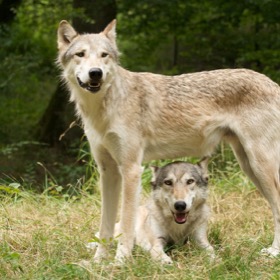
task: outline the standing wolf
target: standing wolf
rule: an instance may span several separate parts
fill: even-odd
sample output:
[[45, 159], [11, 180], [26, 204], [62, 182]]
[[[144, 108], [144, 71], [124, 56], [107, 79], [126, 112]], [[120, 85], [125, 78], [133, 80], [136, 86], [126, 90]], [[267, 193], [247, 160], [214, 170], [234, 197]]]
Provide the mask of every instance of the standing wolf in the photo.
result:
[[[90, 144], [91, 150], [99, 168], [102, 193], [102, 200], [100, 238], [109, 240], [113, 235], [120, 193], [122, 193], [122, 205], [120, 215], [120, 225], [122, 234], [117, 248], [116, 259], [120, 261], [130, 256], [133, 245], [133, 236], [142, 168], [141, 163], [152, 159], [173, 158], [185, 156], [203, 156], [210, 155], [218, 143], [223, 139], [231, 145], [242, 169], [251, 179], [270, 204], [274, 218], [275, 232], [272, 246], [263, 251], [275, 256], [280, 253], [280, 184], [279, 180], [280, 150], [280, 87], [264, 75], [245, 69], [229, 69], [195, 73], [176, 76], [166, 76], [149, 73], [135, 73], [126, 70], [119, 65], [115, 31], [116, 21], [114, 20], [101, 33], [79, 35], [67, 21], [61, 21], [58, 31], [58, 45], [59, 51], [58, 62], [63, 71], [62, 75], [71, 93], [70, 101], [75, 102], [77, 112], [83, 122], [84, 130]], [[95, 254], [95, 260], [98, 261], [107, 256], [106, 246], [100, 244]]]

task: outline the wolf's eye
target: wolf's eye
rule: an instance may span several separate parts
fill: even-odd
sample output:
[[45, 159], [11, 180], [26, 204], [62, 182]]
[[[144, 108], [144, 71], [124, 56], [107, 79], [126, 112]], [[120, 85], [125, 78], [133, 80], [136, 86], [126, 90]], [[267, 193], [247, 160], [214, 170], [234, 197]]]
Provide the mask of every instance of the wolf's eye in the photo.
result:
[[79, 57], [84, 57], [85, 53], [82, 51], [75, 54], [75, 55]]
[[172, 180], [165, 180], [164, 183], [165, 185], [172, 186]]
[[193, 184], [194, 183], [194, 179], [189, 179], [186, 181], [187, 185]]
[[101, 57], [105, 58], [106, 57], [109, 55], [108, 53], [104, 52], [101, 54]]

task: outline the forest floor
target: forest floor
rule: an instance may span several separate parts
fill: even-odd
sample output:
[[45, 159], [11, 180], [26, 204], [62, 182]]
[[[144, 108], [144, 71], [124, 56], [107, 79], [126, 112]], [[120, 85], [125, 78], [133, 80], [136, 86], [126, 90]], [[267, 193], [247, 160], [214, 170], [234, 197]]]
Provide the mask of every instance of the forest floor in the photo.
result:
[[0, 183], [12, 183], [16, 182], [35, 191], [42, 192], [49, 186], [49, 182], [52, 181], [58, 185], [64, 186], [75, 185], [79, 180], [84, 182], [86, 179], [85, 177], [87, 166], [85, 158], [90, 155], [80, 156], [77, 148], [70, 149], [56, 148], [34, 142], [24, 142], [18, 144], [10, 145], [1, 151], [0, 160]]

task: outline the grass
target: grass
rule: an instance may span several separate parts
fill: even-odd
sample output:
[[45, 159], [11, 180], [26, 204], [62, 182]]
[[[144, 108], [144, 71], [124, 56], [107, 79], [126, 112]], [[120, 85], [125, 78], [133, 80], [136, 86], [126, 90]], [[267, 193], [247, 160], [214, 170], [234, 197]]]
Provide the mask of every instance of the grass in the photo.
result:
[[[175, 264], [171, 266], [162, 266], [152, 261], [149, 254], [136, 247], [133, 252], [134, 259], [126, 262], [122, 267], [112, 265], [115, 246], [112, 247], [112, 257], [101, 264], [95, 264], [91, 261], [93, 253], [86, 249], [85, 244], [90, 241], [98, 230], [100, 215], [100, 198], [98, 192], [93, 195], [83, 191], [77, 196], [52, 196], [48, 193], [37, 194], [24, 190], [16, 184], [1, 189], [0, 220], [1, 239], [0, 248], [0, 279], [56, 279], [178, 279], [280, 279], [280, 258], [272, 258], [263, 256], [259, 253], [262, 248], [271, 244], [273, 236], [273, 228], [271, 212], [266, 202], [249, 181], [240, 171], [235, 162], [225, 162], [217, 158], [210, 164], [209, 169], [211, 174], [209, 203], [213, 213], [209, 226], [209, 238], [216, 250], [219, 259], [211, 264], [205, 254], [192, 243], [188, 243], [183, 247], [177, 247], [170, 251]], [[149, 170], [143, 174], [144, 193], [148, 193]], [[15, 187], [16, 191], [6, 191]]]

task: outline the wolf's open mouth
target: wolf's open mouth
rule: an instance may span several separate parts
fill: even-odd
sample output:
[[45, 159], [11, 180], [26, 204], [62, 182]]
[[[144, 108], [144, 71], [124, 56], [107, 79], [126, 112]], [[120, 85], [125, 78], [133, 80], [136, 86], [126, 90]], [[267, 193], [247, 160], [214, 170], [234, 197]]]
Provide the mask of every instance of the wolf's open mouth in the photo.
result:
[[83, 83], [79, 78], [78, 76], [77, 78], [78, 82], [81, 87], [91, 92], [95, 93], [99, 91], [101, 87], [101, 83], [99, 82], [95, 82]]
[[188, 212], [180, 213], [175, 213], [173, 212], [174, 219], [176, 223], [180, 224], [184, 224], [187, 220]]

